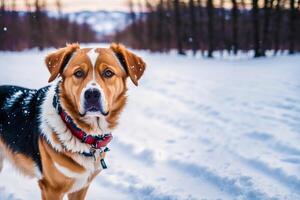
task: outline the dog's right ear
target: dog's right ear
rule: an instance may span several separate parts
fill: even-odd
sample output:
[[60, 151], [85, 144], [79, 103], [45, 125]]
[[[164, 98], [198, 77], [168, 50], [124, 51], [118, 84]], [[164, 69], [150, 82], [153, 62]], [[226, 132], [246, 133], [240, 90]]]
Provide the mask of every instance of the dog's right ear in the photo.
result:
[[76, 50], [80, 48], [79, 44], [75, 43], [73, 44], [67, 44], [67, 46], [63, 48], [58, 49], [57, 51], [50, 54], [46, 57], [45, 62], [48, 69], [50, 73], [51, 74], [49, 79], [48, 82], [52, 82], [59, 74], [61, 74], [64, 68], [70, 59], [72, 55]]
[[127, 49], [126, 47], [121, 44], [119, 44], [113, 43], [112, 45], [111, 43], [110, 49], [115, 53], [121, 64], [126, 70], [126, 71], [134, 84], [137, 86], [138, 85], [138, 81], [141, 77], [143, 74], [146, 67], [146, 65], [144, 61], [138, 56], [128, 50]]

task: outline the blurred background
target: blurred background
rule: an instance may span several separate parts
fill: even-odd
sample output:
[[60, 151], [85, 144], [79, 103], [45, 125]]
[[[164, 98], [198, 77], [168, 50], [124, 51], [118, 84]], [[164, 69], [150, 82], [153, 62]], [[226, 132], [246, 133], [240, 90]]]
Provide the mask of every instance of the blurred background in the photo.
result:
[[[119, 126], [113, 131], [114, 138], [109, 146], [111, 150], [107, 155], [106, 162], [109, 168], [101, 172], [89, 189], [87, 200], [107, 199], [112, 200], [214, 200], [220, 199], [236, 200], [300, 200], [300, 18], [300, 0], [119, 0], [0, 0], [0, 85], [15, 85], [32, 88], [41, 88], [48, 84], [49, 73], [44, 63], [45, 56], [70, 42], [79, 42], [82, 47], [109, 47], [109, 42], [122, 42], [147, 63], [147, 68], [137, 88], [128, 80], [128, 102], [120, 118]], [[5, 163], [4, 170], [0, 175], [0, 200], [24, 200], [41, 199], [36, 179], [30, 180], [16, 172], [9, 163]]]
[[0, 50], [9, 50], [18, 51], [36, 47], [40, 49], [63, 46], [67, 42], [106, 42], [118, 41], [137, 49], [147, 49], [158, 52], [166, 52], [176, 48], [179, 54], [185, 54], [186, 50], [192, 50], [194, 54], [201, 52], [204, 56], [212, 57], [214, 51], [225, 52], [236, 55], [239, 51], [248, 52], [253, 49], [255, 57], [265, 56], [267, 51], [272, 50], [272, 54], [279, 54], [286, 50], [291, 54], [300, 50], [300, 0], [294, 0], [180, 0], [113, 0], [108, 2], [99, 0], [76, 1], [62, 0], [1, 0], [0, 21]]

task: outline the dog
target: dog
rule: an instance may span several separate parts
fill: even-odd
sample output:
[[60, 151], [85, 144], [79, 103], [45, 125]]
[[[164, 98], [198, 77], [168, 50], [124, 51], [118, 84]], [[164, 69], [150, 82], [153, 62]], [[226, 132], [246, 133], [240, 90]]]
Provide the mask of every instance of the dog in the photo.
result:
[[137, 86], [139, 80], [144, 72], [146, 65], [144, 61], [121, 44], [111, 44], [109, 48], [80, 48], [80, 44], [74, 43], [49, 54], [45, 59], [45, 63], [50, 73], [49, 86], [36, 90], [15, 86], [0, 86], [0, 171], [4, 158], [11, 162], [21, 173], [29, 177], [37, 177], [43, 200], [61, 200], [67, 195], [70, 200], [84, 200], [90, 184], [100, 171], [107, 167], [104, 158], [108, 150], [107, 146], [112, 138], [111, 131], [116, 127], [119, 116], [126, 103], [127, 77]]

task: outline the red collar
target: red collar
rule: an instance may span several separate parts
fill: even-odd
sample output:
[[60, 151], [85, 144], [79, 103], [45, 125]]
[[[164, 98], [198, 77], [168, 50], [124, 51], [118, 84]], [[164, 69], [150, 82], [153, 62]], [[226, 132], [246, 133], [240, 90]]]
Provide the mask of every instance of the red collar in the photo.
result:
[[78, 139], [83, 143], [88, 144], [90, 145], [92, 149], [100, 149], [106, 147], [108, 143], [112, 140], [112, 134], [110, 133], [107, 134], [94, 136], [86, 133], [79, 128], [77, 126], [74, 122], [72, 118], [69, 116], [67, 114], [63, 109], [60, 104], [58, 94], [58, 87], [56, 87], [56, 92], [53, 98], [53, 106], [56, 110], [57, 112], [72, 134], [74, 136]]
[[91, 145], [92, 148], [97, 149], [103, 148], [107, 146], [107, 145], [112, 139], [112, 135], [111, 133], [102, 135], [100, 136], [94, 136], [87, 134], [76, 126], [72, 119], [62, 110], [59, 113], [61, 118], [64, 122], [74, 137], [75, 136], [77, 139], [81, 140], [82, 143], [85, 143]]

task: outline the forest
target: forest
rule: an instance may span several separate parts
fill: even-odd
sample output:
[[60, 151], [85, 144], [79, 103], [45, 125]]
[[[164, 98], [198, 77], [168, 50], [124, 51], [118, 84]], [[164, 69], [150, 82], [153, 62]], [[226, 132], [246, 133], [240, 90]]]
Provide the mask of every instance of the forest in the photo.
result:
[[79, 24], [75, 21], [71, 21], [62, 11], [62, 5], [59, 0], [56, 1], [57, 11], [56, 9], [57, 16], [50, 16], [47, 9], [47, 1], [36, 0], [33, 2], [26, 0], [24, 2], [26, 6], [26, 11], [17, 11], [16, 6], [16, 0], [10, 1], [1, 0], [0, 5], [0, 50], [20, 51], [26, 49], [37, 48], [41, 50], [47, 47], [60, 47], [69, 42], [78, 42], [87, 43], [96, 41], [96, 34], [88, 24], [84, 23]]
[[[153, 51], [167, 52], [176, 48], [179, 54], [185, 54], [186, 50], [192, 50], [195, 55], [199, 51], [206, 56], [212, 57], [214, 51], [227, 52], [231, 54], [236, 54], [240, 51], [245, 52], [252, 50], [254, 51], [254, 57], [258, 57], [265, 56], [267, 51], [271, 50], [274, 55], [286, 51], [292, 54], [300, 51], [300, 0], [254, 0], [250, 1], [244, 0], [190, 0], [186, 1], [174, 0], [160, 0], [155, 3], [152, 1], [146, 1], [144, 6], [140, 1], [137, 5], [130, 1], [129, 2], [131, 24], [126, 30], [116, 34], [116, 40], [125, 42], [138, 49], [149, 49]], [[146, 7], [146, 11], [142, 10]]]
[[[168, 52], [174, 49], [180, 54], [184, 55], [187, 51], [191, 51], [195, 54], [200, 52], [203, 56], [212, 57], [214, 52], [226, 52], [235, 56], [238, 52], [253, 52], [254, 57], [264, 56], [269, 52], [275, 55], [285, 52], [292, 54], [300, 51], [300, 0], [176, 0], [134, 1], [128, 0], [128, 26], [123, 29], [110, 34], [105, 42], [118, 41], [136, 49], [146, 49], [158, 52]], [[59, 47], [68, 42], [78, 42], [82, 43], [99, 42], [97, 34], [89, 24], [76, 22], [62, 12], [62, 4], [60, 0], [55, 0], [57, 16], [51, 16], [47, 7], [47, 0], [24, 1], [26, 7], [25, 11], [16, 10], [16, 0], [9, 1], [1, 0], [0, 5], [0, 50], [21, 50], [37, 47], [41, 49], [48, 47]]]

